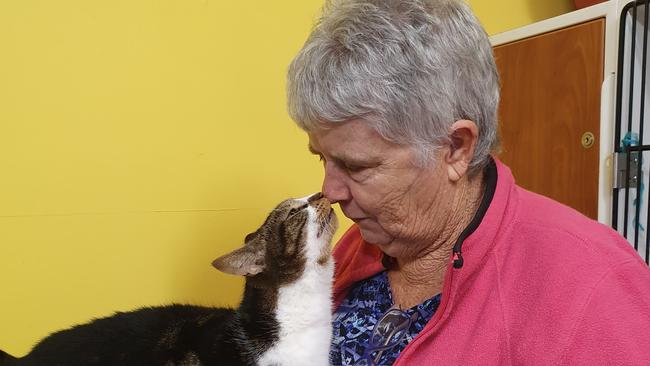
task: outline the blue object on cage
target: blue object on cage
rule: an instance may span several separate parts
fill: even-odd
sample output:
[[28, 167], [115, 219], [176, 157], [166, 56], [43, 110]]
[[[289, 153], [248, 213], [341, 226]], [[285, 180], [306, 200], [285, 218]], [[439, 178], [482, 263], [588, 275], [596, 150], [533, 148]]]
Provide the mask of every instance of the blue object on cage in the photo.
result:
[[621, 147], [623, 148], [633, 146], [638, 146], [639, 144], [639, 137], [637, 133], [633, 132], [627, 132], [621, 142]]

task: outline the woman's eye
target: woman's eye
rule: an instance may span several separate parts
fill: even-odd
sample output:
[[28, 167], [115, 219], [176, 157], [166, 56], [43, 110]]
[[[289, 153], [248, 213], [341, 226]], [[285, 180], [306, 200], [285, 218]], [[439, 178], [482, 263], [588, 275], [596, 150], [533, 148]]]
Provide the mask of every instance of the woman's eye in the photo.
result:
[[348, 171], [353, 173], [355, 172], [359, 172], [365, 169], [365, 167], [356, 165], [350, 165], [346, 164], [345, 167]]

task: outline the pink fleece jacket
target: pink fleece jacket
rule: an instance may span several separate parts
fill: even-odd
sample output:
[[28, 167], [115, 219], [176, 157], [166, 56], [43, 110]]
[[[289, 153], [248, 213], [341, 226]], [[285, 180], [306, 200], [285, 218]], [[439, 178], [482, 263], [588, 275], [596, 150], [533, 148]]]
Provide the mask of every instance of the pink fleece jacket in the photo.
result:
[[[441, 304], [434, 316], [420, 334], [402, 351], [394, 365], [650, 365], [650, 270], [626, 241], [611, 229], [585, 217], [572, 209], [516, 186], [510, 170], [497, 160], [497, 184], [493, 199], [479, 226], [464, 242], [462, 248], [464, 266], [454, 269], [452, 257], [445, 278]], [[351, 285], [384, 269], [381, 263], [382, 253], [375, 247], [363, 241], [357, 227], [353, 226], [337, 244], [334, 254], [337, 264], [335, 282], [335, 297], [336, 307], [344, 299]]]

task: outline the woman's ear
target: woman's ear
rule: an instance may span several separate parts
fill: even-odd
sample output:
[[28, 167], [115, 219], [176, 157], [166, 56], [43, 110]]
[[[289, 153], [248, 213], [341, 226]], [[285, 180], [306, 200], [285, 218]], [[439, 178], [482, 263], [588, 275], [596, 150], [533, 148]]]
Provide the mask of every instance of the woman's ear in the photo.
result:
[[448, 151], [445, 156], [445, 160], [447, 167], [447, 171], [449, 179], [455, 182], [461, 179], [467, 172], [471, 161], [473, 157], [478, 138], [478, 127], [473, 121], [467, 120], [458, 120], [451, 126], [450, 133], [450, 138], [451, 142]]

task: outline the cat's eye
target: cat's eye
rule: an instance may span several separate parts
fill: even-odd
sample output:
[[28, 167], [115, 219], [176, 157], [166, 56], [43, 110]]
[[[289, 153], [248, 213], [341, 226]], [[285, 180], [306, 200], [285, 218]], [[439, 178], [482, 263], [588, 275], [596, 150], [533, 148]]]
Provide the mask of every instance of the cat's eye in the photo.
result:
[[308, 206], [305, 204], [298, 207], [295, 207], [290, 210], [288, 214], [288, 217], [290, 217], [301, 211]]

